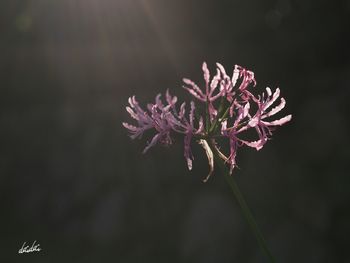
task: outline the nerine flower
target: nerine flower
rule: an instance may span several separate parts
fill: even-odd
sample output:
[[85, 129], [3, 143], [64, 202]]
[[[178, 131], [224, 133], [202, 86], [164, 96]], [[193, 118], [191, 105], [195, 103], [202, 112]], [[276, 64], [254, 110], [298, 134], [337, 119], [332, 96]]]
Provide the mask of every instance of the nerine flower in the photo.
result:
[[190, 146], [191, 140], [194, 135], [201, 134], [203, 131], [203, 119], [200, 117], [197, 125], [195, 125], [195, 105], [191, 100], [189, 113], [187, 118], [185, 113], [186, 103], [182, 103], [179, 110], [176, 109], [177, 96], [170, 96], [169, 90], [166, 93], [166, 104], [163, 104], [161, 98], [161, 94], [156, 95], [155, 104], [148, 104], [147, 107], [148, 112], [142, 109], [139, 105], [134, 96], [129, 99], [129, 105], [126, 109], [133, 119], [137, 120], [137, 126], [132, 125], [124, 122], [123, 126], [129, 130], [131, 139], [134, 139], [138, 137], [141, 138], [144, 132], [148, 130], [153, 129], [156, 133], [146, 147], [142, 153], [146, 153], [150, 148], [158, 143], [167, 144], [171, 144], [172, 141], [170, 133], [175, 132], [184, 134], [184, 153], [188, 166], [189, 170], [191, 170], [193, 157]]
[[[199, 143], [204, 149], [209, 160], [210, 172], [205, 181], [209, 178], [214, 169], [213, 154], [208, 142], [220, 153], [220, 157], [229, 165], [231, 174], [236, 164], [237, 149], [245, 145], [260, 150], [272, 135], [273, 130], [291, 120], [291, 114], [277, 120], [271, 120], [271, 117], [278, 113], [285, 107], [286, 101], [282, 97], [276, 107], [272, 107], [281, 95], [278, 87], [273, 94], [270, 88], [266, 88], [266, 93], [255, 97], [249, 90], [249, 86], [256, 86], [254, 73], [238, 65], [234, 67], [231, 78], [226, 72], [223, 66], [217, 62], [216, 75], [210, 80], [210, 73], [205, 61], [202, 66], [204, 81], [204, 88], [200, 88], [196, 83], [187, 78], [183, 79], [185, 89], [198, 101], [205, 104], [205, 112], [196, 112], [195, 102], [191, 101], [189, 110], [186, 115], [186, 102], [182, 103], [178, 109], [177, 104], [177, 96], [171, 96], [168, 90], [165, 95], [165, 103], [161, 99], [161, 94], [156, 95], [155, 103], [147, 105], [147, 111], [143, 110], [139, 105], [134, 96], [129, 99], [129, 106], [125, 108], [137, 123], [136, 126], [123, 122], [124, 127], [129, 129], [131, 139], [141, 138], [146, 130], [154, 130], [155, 134], [144, 150], [144, 153], [158, 143], [167, 144], [172, 144], [171, 133], [184, 133], [184, 154], [189, 170], [192, 169], [193, 156], [191, 150], [191, 142], [193, 138], [197, 138]], [[228, 138], [230, 151], [227, 156], [220, 151], [220, 146], [215, 142], [218, 137]], [[256, 130], [258, 140], [250, 141], [242, 139], [241, 135], [249, 129]], [[252, 107], [257, 109], [252, 114]], [[250, 106], [255, 104], [255, 107]]]

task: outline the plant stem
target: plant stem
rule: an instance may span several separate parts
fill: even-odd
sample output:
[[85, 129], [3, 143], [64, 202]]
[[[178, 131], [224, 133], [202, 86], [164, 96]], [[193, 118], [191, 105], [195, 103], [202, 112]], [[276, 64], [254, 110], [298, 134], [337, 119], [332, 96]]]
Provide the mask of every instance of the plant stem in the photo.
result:
[[262, 251], [269, 260], [269, 262], [274, 263], [276, 262], [274, 258], [268, 248], [265, 240], [250, 210], [233, 176], [230, 175], [228, 170], [223, 160], [219, 156], [218, 150], [212, 142], [211, 147], [213, 151], [214, 155], [214, 159], [220, 168], [235, 197], [248, 224], [250, 228], [254, 234], [257, 241]]
[[209, 114], [209, 103], [208, 98], [207, 98], [205, 106], [206, 108], [206, 117], [205, 126], [206, 134], [210, 133], [209, 132], [210, 121]]

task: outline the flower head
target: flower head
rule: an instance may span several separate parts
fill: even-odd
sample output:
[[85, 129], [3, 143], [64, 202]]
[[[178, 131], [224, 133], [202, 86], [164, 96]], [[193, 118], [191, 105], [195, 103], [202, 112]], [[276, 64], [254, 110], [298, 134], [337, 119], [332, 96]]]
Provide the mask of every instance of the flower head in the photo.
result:
[[[206, 181], [212, 173], [214, 168], [213, 155], [208, 140], [219, 153], [221, 158], [229, 165], [231, 174], [236, 165], [236, 157], [238, 148], [245, 145], [260, 150], [272, 135], [273, 130], [291, 120], [291, 114], [276, 120], [271, 120], [272, 117], [283, 109], [286, 103], [285, 99], [280, 97], [280, 91], [278, 87], [273, 94], [270, 88], [266, 88], [266, 92], [256, 97], [249, 90], [250, 86], [256, 87], [254, 73], [238, 65], [234, 67], [231, 78], [226, 72], [223, 66], [217, 62], [216, 73], [212, 79], [205, 61], [202, 66], [204, 81], [204, 88], [202, 89], [191, 79], [183, 78], [184, 88], [200, 103], [205, 103], [205, 112], [196, 112], [195, 102], [191, 101], [187, 114], [185, 101], [177, 108], [177, 96], [171, 96], [167, 90], [164, 103], [161, 99], [161, 94], [156, 95], [155, 102], [147, 105], [147, 110], [143, 110], [139, 105], [134, 96], [129, 99], [129, 106], [125, 108], [132, 118], [137, 122], [136, 126], [123, 122], [124, 127], [129, 129], [131, 139], [141, 138], [146, 130], [153, 130], [155, 134], [144, 150], [144, 153], [158, 143], [167, 144], [172, 144], [171, 133], [179, 133], [184, 135], [184, 155], [188, 168], [192, 169], [193, 156], [191, 150], [191, 142], [193, 138], [197, 138], [199, 143], [204, 149], [208, 158], [210, 169], [209, 174], [205, 180]], [[228, 138], [230, 151], [227, 156], [220, 151], [219, 146], [216, 142], [217, 137]], [[242, 139], [241, 134], [251, 129], [256, 131], [259, 140], [249, 141]], [[280, 102], [274, 108], [273, 106], [279, 98]], [[256, 109], [252, 114], [252, 108]]]
[[161, 99], [161, 94], [156, 95], [155, 104], [147, 104], [147, 111], [143, 110], [139, 105], [134, 96], [129, 99], [129, 106], [125, 107], [131, 117], [137, 121], [137, 126], [132, 125], [124, 122], [123, 126], [129, 130], [131, 139], [141, 138], [145, 131], [150, 130], [154, 130], [155, 134], [144, 150], [144, 154], [152, 147], [158, 143], [167, 144], [172, 144], [171, 132], [175, 132], [184, 134], [184, 153], [189, 169], [192, 170], [192, 162], [193, 158], [190, 147], [191, 140], [194, 135], [201, 134], [203, 131], [203, 120], [200, 116], [198, 123], [195, 125], [195, 105], [191, 100], [189, 113], [186, 117], [186, 102], [182, 103], [179, 110], [176, 109], [177, 96], [170, 96], [169, 90], [166, 93], [166, 103], [164, 104]]

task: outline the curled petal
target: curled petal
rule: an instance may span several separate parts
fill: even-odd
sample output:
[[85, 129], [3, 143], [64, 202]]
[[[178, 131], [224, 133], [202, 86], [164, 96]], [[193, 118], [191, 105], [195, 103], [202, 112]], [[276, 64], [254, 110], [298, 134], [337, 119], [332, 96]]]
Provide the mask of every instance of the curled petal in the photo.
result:
[[261, 149], [262, 149], [265, 143], [263, 140], [259, 140], [251, 142], [242, 140], [240, 140], [241, 142], [250, 147], [254, 148], [259, 151]]
[[270, 97], [272, 94], [272, 92], [270, 88], [268, 86], [266, 89], [268, 97]]
[[183, 82], [188, 85], [192, 87], [193, 88], [189, 90], [193, 90], [196, 93], [203, 98], [205, 98], [205, 96], [199, 87], [192, 81], [186, 78], [183, 78]]
[[[272, 97], [272, 98], [267, 101], [263, 107], [262, 110], [265, 111], [275, 102], [280, 95], [280, 90], [281, 89], [277, 88]], [[268, 94], [270, 94], [271, 94], [271, 90], [268, 88], [266, 89]], [[271, 95], [269, 95], [270, 98]]]
[[273, 108], [272, 109], [272, 110], [262, 116], [262, 118], [264, 118], [272, 116], [279, 112], [285, 107], [286, 103], [285, 99], [283, 98], [281, 98], [281, 101], [279, 105]]
[[129, 107], [127, 105], [126, 109], [127, 111], [133, 119], [138, 120], [139, 120], [139, 116]]
[[190, 125], [193, 129], [194, 114], [195, 109], [195, 105], [193, 101], [191, 101], [190, 105], [191, 107], [189, 117], [190, 121]]
[[186, 134], [184, 138], [184, 156], [186, 160], [187, 164], [189, 170], [192, 170], [192, 163], [193, 157], [190, 146], [191, 141], [192, 137], [192, 132], [191, 134], [190, 132]]
[[167, 90], [166, 93], [166, 100], [169, 106], [170, 105], [172, 107], [174, 107], [177, 101], [177, 97], [175, 96], [171, 96], [169, 92], [169, 90]]
[[138, 128], [125, 122], [122, 123], [123, 126], [131, 131], [136, 131]]
[[206, 94], [208, 94], [208, 90], [210, 75], [209, 70], [208, 70], [206, 62], [203, 62], [202, 68], [204, 76], [204, 78], [206, 86]]
[[199, 142], [200, 145], [202, 146], [206, 153], [208, 160], [209, 168], [209, 172], [206, 178], [202, 180], [204, 181], [202, 182], [207, 182], [210, 177], [212, 174], [214, 170], [214, 158], [213, 153], [209, 145], [206, 140], [200, 139]]
[[207, 100], [204, 98], [204, 95], [202, 96], [192, 89], [188, 88], [184, 86], [182, 87], [187, 90], [190, 94], [199, 100], [204, 102], [205, 101]]
[[214, 147], [215, 147], [218, 154], [220, 158], [224, 160], [226, 162], [227, 162], [229, 161], [228, 157], [225, 156], [215, 144]]
[[185, 107], [186, 103], [184, 102], [183, 102], [180, 107], [179, 115], [179, 119], [183, 119], [185, 112]]
[[160, 98], [161, 96], [161, 94], [158, 94], [156, 97], [155, 102], [156, 100], [156, 106], [160, 109], [162, 109], [164, 106]]
[[224, 68], [220, 63], [216, 63], [217, 66], [221, 73], [223, 79], [229, 78], [228, 77]]
[[266, 125], [267, 126], [280, 126], [290, 121], [292, 117], [292, 115], [288, 115], [280, 119], [274, 121], [268, 122], [263, 121], [262, 123]]
[[238, 68], [240, 66], [236, 65], [235, 66], [235, 67], [233, 71], [232, 79], [231, 80], [233, 88], [235, 86], [237, 81], [239, 77], [239, 74], [240, 72]]
[[159, 141], [161, 137], [161, 134], [160, 133], [156, 134], [152, 139], [151, 142], [147, 145], [143, 151], [143, 153], [145, 153]]
[[213, 92], [216, 88], [220, 80], [220, 71], [221, 70], [217, 69], [217, 73], [212, 80], [210, 84], [210, 96], [211, 96]]

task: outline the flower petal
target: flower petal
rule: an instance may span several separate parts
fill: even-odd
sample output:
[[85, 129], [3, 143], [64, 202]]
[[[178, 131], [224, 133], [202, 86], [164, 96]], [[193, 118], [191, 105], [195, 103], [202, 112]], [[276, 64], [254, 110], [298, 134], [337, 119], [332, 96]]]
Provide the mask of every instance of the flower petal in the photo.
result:
[[193, 90], [197, 93], [203, 98], [205, 98], [205, 96], [201, 90], [194, 82], [189, 79], [185, 78], [183, 78], [183, 82], [188, 85], [192, 87], [192, 91]]
[[143, 151], [143, 153], [145, 153], [159, 141], [161, 137], [161, 134], [160, 133], [156, 134], [152, 139], [151, 142], [147, 145]]
[[292, 119], [292, 115], [288, 115], [280, 119], [274, 121], [268, 122], [263, 121], [262, 123], [268, 126], [280, 126], [288, 122]]
[[279, 112], [285, 107], [286, 103], [285, 99], [283, 98], [281, 98], [281, 101], [279, 105], [273, 108], [272, 109], [272, 110], [262, 116], [262, 119], [265, 118], [272, 116]]
[[206, 94], [210, 93], [209, 92], [208, 90], [209, 84], [210, 75], [206, 62], [203, 62], [202, 67], [203, 72], [204, 76], [204, 78], [206, 86]]
[[192, 163], [193, 157], [190, 146], [192, 136], [192, 132], [191, 134], [190, 132], [186, 134], [184, 138], [184, 156], [186, 160], [188, 167], [189, 170], [192, 170]]
[[182, 87], [187, 90], [190, 94], [199, 100], [204, 102], [205, 101], [207, 100], [204, 98], [204, 95], [202, 96], [196, 92], [194, 90], [184, 86]]
[[[265, 111], [275, 102], [280, 95], [280, 90], [281, 89], [277, 88], [272, 97], [272, 99], [267, 101], [263, 107], [262, 110]], [[271, 95], [271, 90], [269, 93], [268, 89], [270, 88], [266, 88], [268, 94], [270, 93]], [[270, 94], [269, 97], [271, 96]]]
[[202, 180], [204, 181], [202, 182], [207, 182], [210, 177], [212, 174], [214, 170], [214, 158], [213, 153], [209, 145], [206, 140], [201, 139], [200, 138], [199, 143], [203, 148], [204, 149], [208, 159], [209, 168], [209, 172], [206, 178]]
[[237, 81], [239, 77], [239, 74], [240, 72], [238, 68], [240, 66], [236, 65], [235, 66], [235, 67], [233, 71], [232, 79], [231, 80], [233, 88], [235, 86]]
[[251, 142], [242, 140], [240, 140], [241, 142], [250, 147], [254, 148], [259, 151], [259, 150], [263, 148], [264, 144], [264, 141], [263, 140], [259, 140]]

